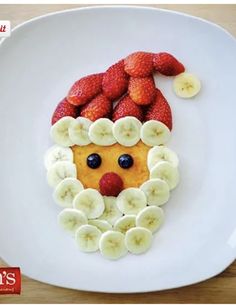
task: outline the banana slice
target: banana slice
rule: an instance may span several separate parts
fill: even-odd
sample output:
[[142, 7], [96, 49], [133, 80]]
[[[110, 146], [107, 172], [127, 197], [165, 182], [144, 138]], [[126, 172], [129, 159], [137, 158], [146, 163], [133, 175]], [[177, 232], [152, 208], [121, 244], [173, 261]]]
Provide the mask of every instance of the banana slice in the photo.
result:
[[61, 211], [58, 216], [58, 222], [61, 228], [68, 232], [69, 232], [74, 235], [77, 229], [82, 225], [84, 225], [88, 223], [87, 219], [84, 213], [78, 210], [73, 209], [69, 208], [66, 208]]
[[114, 225], [114, 230], [118, 231], [124, 234], [131, 228], [136, 226], [136, 215], [126, 215], [118, 219]]
[[120, 211], [124, 214], [136, 214], [141, 210], [147, 205], [147, 200], [145, 195], [140, 189], [136, 188], [127, 188], [120, 193], [117, 198], [117, 205]]
[[142, 142], [149, 146], [154, 146], [167, 143], [169, 141], [171, 133], [169, 129], [166, 125], [159, 121], [155, 120], [149, 120], [142, 125], [141, 132], [141, 138]]
[[81, 251], [86, 252], [94, 252], [98, 250], [99, 246], [99, 241], [101, 237], [102, 234], [100, 230], [96, 227], [92, 225], [86, 224], [79, 227], [75, 234], [75, 239], [78, 246]]
[[170, 194], [169, 187], [166, 181], [157, 178], [155, 179], [151, 179], [143, 183], [140, 187], [140, 188], [145, 194], [147, 198], [147, 201], [148, 205], [154, 205], [159, 206], [165, 204], [169, 199]]
[[176, 94], [178, 96], [182, 98], [189, 98], [193, 97], [198, 94], [201, 88], [201, 84], [199, 79], [194, 75], [186, 72], [184, 72], [175, 77], [174, 80], [173, 85], [174, 91]]
[[88, 221], [88, 224], [92, 225], [96, 227], [103, 233], [107, 231], [112, 230], [112, 225], [108, 222], [104, 220], [96, 219], [92, 219]]
[[148, 229], [141, 227], [136, 227], [128, 230], [125, 236], [125, 244], [129, 252], [133, 253], [134, 254], [140, 254], [145, 252], [151, 247], [152, 239], [152, 233]]
[[152, 148], [151, 148], [148, 153], [147, 160], [148, 169], [151, 170], [158, 162], [162, 161], [166, 161], [170, 162], [173, 166], [177, 167], [179, 164], [179, 160], [177, 154], [173, 151], [165, 146], [156, 146]]
[[74, 198], [78, 193], [84, 189], [84, 188], [81, 182], [75, 178], [67, 178], [63, 180], [56, 186], [56, 187], [54, 191], [53, 196], [54, 199], [57, 204], [63, 207], [72, 207], [72, 205]]
[[140, 132], [142, 125], [140, 121], [136, 118], [135, 117], [127, 116], [116, 121], [113, 126], [113, 134], [119, 144], [126, 146], [133, 146], [139, 142], [140, 138]]
[[109, 146], [114, 144], [115, 142], [116, 144], [116, 139], [114, 138], [112, 129], [113, 127], [113, 122], [110, 120], [106, 118], [101, 118], [92, 123], [92, 124], [89, 129], [89, 137], [94, 144], [104, 146]]
[[66, 161], [73, 162], [73, 153], [71, 149], [67, 147], [62, 147], [58, 145], [54, 145], [48, 149], [44, 157], [44, 163], [47, 170], [55, 163], [59, 161]]
[[125, 237], [122, 233], [113, 231], [108, 231], [104, 233], [103, 233], [99, 243], [99, 248], [101, 252], [102, 255], [106, 258], [111, 259], [113, 260], [118, 259], [127, 254], [127, 249], [124, 242], [125, 238]]
[[150, 176], [150, 178], [153, 179], [158, 178], [163, 180], [166, 181], [169, 186], [170, 190], [174, 189], [177, 185], [179, 182], [179, 175], [178, 168], [174, 166], [169, 162], [165, 161], [162, 161], [158, 163], [151, 169]]
[[83, 146], [87, 145], [91, 143], [91, 141], [88, 135], [89, 129], [89, 128], [92, 123], [93, 122], [88, 119], [83, 117], [79, 117], [72, 122], [71, 123], [68, 130], [69, 134], [69, 137], [73, 143], [74, 144], [81, 146]]
[[60, 182], [66, 178], [76, 178], [77, 174], [76, 170], [76, 166], [75, 164], [68, 161], [59, 161], [55, 163], [49, 168], [49, 169], [47, 173], [47, 178], [48, 184], [52, 187], [56, 187]]
[[71, 123], [74, 122], [75, 119], [71, 117], [67, 116], [65, 117], [64, 117], [59, 120], [53, 125], [52, 126], [50, 130], [50, 134], [52, 139], [55, 143], [64, 147], [68, 147], [73, 145], [73, 143], [70, 138], [68, 129], [69, 129]]
[[159, 229], [159, 228], [162, 224], [164, 220], [164, 214], [163, 210], [159, 207], [153, 206], [149, 206], [139, 212], [136, 218], [136, 226], [141, 227], [143, 227], [149, 230], [153, 233]]
[[73, 204], [74, 208], [78, 209], [84, 212], [88, 219], [92, 219], [97, 218], [101, 216], [105, 208], [104, 201], [102, 196], [97, 190], [89, 188], [87, 188], [76, 195], [73, 201]]
[[105, 207], [103, 214], [99, 217], [99, 219], [108, 221], [113, 226], [116, 221], [118, 219], [123, 215], [117, 207], [116, 202], [116, 197], [108, 196], [103, 196]]

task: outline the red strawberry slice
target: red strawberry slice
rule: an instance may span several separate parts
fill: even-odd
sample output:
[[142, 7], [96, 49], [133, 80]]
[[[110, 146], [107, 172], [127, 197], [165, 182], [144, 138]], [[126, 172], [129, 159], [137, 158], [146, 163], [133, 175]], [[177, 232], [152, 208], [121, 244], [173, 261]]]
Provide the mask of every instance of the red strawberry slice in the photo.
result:
[[118, 194], [122, 191], [123, 187], [123, 181], [119, 175], [113, 172], [106, 172], [101, 178], [99, 182], [99, 186], [101, 194], [105, 196], [118, 196]]
[[100, 118], [105, 117], [109, 117], [110, 114], [112, 109], [112, 104], [110, 100], [104, 95], [102, 94], [100, 94], [97, 96], [88, 103], [81, 108], [81, 111], [80, 116], [85, 117], [91, 120], [92, 121], [94, 121]]
[[86, 103], [102, 91], [102, 85], [103, 73], [98, 73], [100, 74], [94, 74], [86, 76], [75, 82], [69, 91], [67, 97], [68, 101], [72, 104], [78, 106], [78, 105], [82, 105]]
[[159, 89], [156, 89], [156, 98], [154, 102], [148, 107], [145, 117], [145, 121], [152, 120], [156, 120], [160, 121], [166, 125], [171, 131], [172, 129], [172, 114], [170, 106], [165, 98]]
[[114, 122], [119, 119], [128, 116], [133, 116], [135, 117], [142, 122], [143, 118], [143, 112], [141, 106], [140, 106], [133, 102], [133, 100], [127, 95], [121, 99], [115, 107], [113, 111], [113, 114], [112, 119]]
[[179, 62], [174, 56], [170, 54], [165, 52], [161, 52], [161, 53], [154, 54], [153, 59], [153, 64], [155, 69], [162, 74], [168, 76], [174, 76], [179, 74], [185, 71], [185, 68], [182, 63]]
[[145, 77], [151, 75], [153, 68], [153, 55], [152, 53], [144, 52], [136, 52], [129, 55], [129, 56], [125, 58], [125, 70], [130, 76], [135, 77]]
[[56, 123], [57, 121], [63, 117], [68, 116], [70, 116], [74, 118], [78, 117], [79, 113], [79, 108], [69, 103], [65, 97], [57, 106], [54, 112], [52, 117], [51, 122], [52, 125]]
[[131, 77], [129, 83], [128, 91], [130, 96], [135, 103], [141, 105], [147, 105], [151, 103], [154, 100], [156, 93], [155, 83], [154, 82], [153, 77], [137, 78], [135, 78]]
[[124, 70], [124, 60], [122, 60], [117, 63], [113, 65], [104, 73], [102, 85], [103, 92], [105, 96], [112, 100], [118, 99], [119, 98], [127, 91], [128, 85], [128, 81], [129, 77], [125, 71]]

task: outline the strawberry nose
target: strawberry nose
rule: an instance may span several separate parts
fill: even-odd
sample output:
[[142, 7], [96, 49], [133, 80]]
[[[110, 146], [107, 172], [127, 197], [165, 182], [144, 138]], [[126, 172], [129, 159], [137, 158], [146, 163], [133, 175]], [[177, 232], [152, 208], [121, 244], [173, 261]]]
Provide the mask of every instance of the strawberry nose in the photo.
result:
[[107, 172], [101, 177], [99, 183], [100, 193], [105, 196], [118, 196], [118, 194], [122, 191], [123, 187], [123, 181], [121, 177], [116, 173], [112, 172]]

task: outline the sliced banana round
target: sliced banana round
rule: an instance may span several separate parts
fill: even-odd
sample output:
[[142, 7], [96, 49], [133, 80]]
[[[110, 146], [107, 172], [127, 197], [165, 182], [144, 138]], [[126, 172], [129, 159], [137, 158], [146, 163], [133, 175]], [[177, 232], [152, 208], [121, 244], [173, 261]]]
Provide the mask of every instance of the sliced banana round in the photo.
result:
[[127, 249], [124, 242], [125, 238], [125, 237], [122, 233], [114, 231], [108, 231], [104, 233], [103, 233], [99, 242], [99, 248], [100, 250], [102, 255], [106, 258], [114, 260], [122, 257], [128, 253]]
[[130, 252], [134, 254], [140, 254], [145, 252], [151, 247], [152, 241], [152, 235], [151, 231], [145, 228], [141, 227], [136, 227], [128, 230], [125, 236], [125, 244], [129, 252]]
[[139, 142], [140, 138], [140, 132], [142, 125], [140, 121], [136, 118], [135, 117], [127, 116], [128, 117], [121, 118], [116, 121], [113, 126], [113, 134], [119, 144], [126, 146], [133, 146]]
[[75, 197], [78, 193], [84, 189], [83, 185], [82, 184], [78, 179], [74, 178], [67, 178], [63, 180], [62, 180], [56, 187], [54, 191], [53, 196], [54, 199], [57, 204], [63, 207], [70, 207], [74, 206], [72, 204]]
[[49, 168], [49, 169], [47, 173], [47, 178], [48, 184], [52, 187], [56, 187], [60, 182], [66, 178], [76, 178], [77, 175], [76, 166], [75, 164], [68, 161], [59, 161], [55, 163]]
[[75, 239], [78, 246], [81, 251], [86, 252], [94, 252], [98, 250], [99, 246], [99, 241], [101, 237], [102, 234], [100, 230], [95, 226], [87, 224], [86, 224], [79, 227], [75, 234]]
[[99, 219], [108, 221], [112, 226], [116, 221], [118, 219], [123, 215], [121, 211], [118, 208], [116, 204], [116, 197], [110, 196], [103, 196], [105, 207], [103, 214], [99, 217]]
[[97, 218], [101, 216], [105, 208], [104, 201], [102, 196], [97, 190], [89, 188], [88, 188], [84, 190], [83, 190], [78, 194], [74, 197], [73, 204], [74, 208], [78, 209], [84, 212], [88, 219], [93, 219]]
[[150, 176], [150, 178], [153, 179], [158, 178], [163, 180], [166, 181], [169, 186], [170, 190], [174, 189], [178, 184], [179, 182], [179, 173], [178, 168], [174, 166], [169, 162], [165, 161], [162, 161], [158, 163], [151, 169]]
[[193, 97], [198, 94], [201, 88], [201, 84], [199, 79], [194, 75], [190, 73], [185, 72], [176, 76], [174, 79], [173, 85], [174, 91], [176, 94], [178, 96], [182, 98], [189, 98]]
[[169, 129], [166, 125], [159, 121], [155, 120], [149, 120], [142, 125], [141, 132], [141, 138], [142, 142], [149, 146], [154, 146], [167, 143], [170, 139], [171, 133]]
[[124, 234], [131, 228], [136, 226], [136, 215], [126, 215], [118, 219], [114, 225], [114, 230], [117, 231], [118, 231]]
[[116, 140], [113, 135], [113, 122], [110, 120], [106, 118], [101, 118], [92, 123], [92, 124], [89, 129], [89, 137], [92, 142], [97, 145], [104, 146], [109, 146], [114, 144], [115, 142], [116, 144]]
[[157, 231], [162, 224], [164, 220], [164, 214], [163, 210], [159, 207], [155, 206], [149, 206], [139, 212], [136, 218], [136, 226], [141, 227], [143, 227], [149, 230], [153, 233], [153, 232]]
[[89, 129], [89, 128], [92, 123], [93, 122], [88, 119], [83, 117], [78, 117], [78, 118], [71, 122], [71, 123], [68, 130], [69, 134], [69, 137], [73, 143], [74, 144], [81, 146], [83, 146], [87, 145], [91, 143], [91, 141], [88, 135]]
[[74, 122], [75, 119], [71, 117], [67, 116], [65, 117], [64, 117], [59, 120], [53, 125], [52, 126], [50, 130], [50, 134], [52, 139], [55, 143], [64, 147], [68, 147], [73, 145], [73, 143], [70, 138], [69, 135], [69, 130], [68, 132], [71, 123]]
[[58, 216], [58, 222], [61, 228], [68, 232], [69, 232], [74, 235], [76, 230], [82, 225], [84, 225], [88, 223], [87, 219], [84, 213], [78, 210], [73, 209], [69, 208], [66, 208], [61, 211]]
[[136, 188], [127, 188], [120, 193], [117, 198], [117, 205], [120, 211], [124, 214], [135, 215], [147, 205], [147, 200], [145, 194], [140, 189]]
[[148, 205], [153, 205], [160, 206], [166, 203], [169, 199], [170, 194], [169, 187], [169, 186], [166, 181], [165, 181], [158, 178], [154, 179], [151, 179], [143, 183], [140, 187], [141, 190], [145, 193], [147, 200]]
[[174, 165], [173, 166], [177, 167], [179, 164], [179, 160], [177, 154], [172, 150], [165, 146], [155, 146], [149, 150], [147, 157], [147, 161], [148, 169], [151, 170], [158, 162], [163, 161], [167, 161]]
[[107, 231], [112, 230], [112, 225], [108, 222], [104, 220], [94, 219], [90, 219], [88, 222], [88, 224], [92, 225], [96, 227], [103, 233]]
[[59, 161], [66, 161], [73, 162], [73, 153], [71, 149], [67, 147], [63, 147], [58, 145], [53, 145], [53, 146], [49, 148], [45, 154], [44, 159], [44, 163], [47, 170], [55, 163]]

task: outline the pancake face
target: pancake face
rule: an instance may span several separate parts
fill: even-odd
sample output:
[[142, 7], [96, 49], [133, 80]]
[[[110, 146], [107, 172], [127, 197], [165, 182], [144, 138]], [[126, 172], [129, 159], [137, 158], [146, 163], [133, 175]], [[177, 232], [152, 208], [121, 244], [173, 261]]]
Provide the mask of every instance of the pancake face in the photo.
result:
[[[77, 172], [77, 178], [81, 181], [85, 188], [93, 188], [99, 190], [99, 181], [102, 176], [106, 173], [111, 171], [117, 173], [122, 179], [124, 184], [124, 188], [133, 187], [139, 187], [141, 184], [149, 179], [149, 171], [147, 167], [147, 155], [150, 147], [146, 145], [141, 141], [136, 144], [136, 145], [131, 147], [127, 147], [123, 146], [118, 143], [108, 147], [104, 146], [99, 146], [92, 143], [85, 146], [78, 146], [76, 145], [72, 147], [73, 152], [74, 156], [74, 163], [76, 164]], [[132, 167], [125, 169], [121, 168], [118, 163], [118, 158], [124, 154], [128, 154], [132, 156], [134, 162]], [[94, 153], [99, 154], [102, 160], [100, 167], [95, 169], [90, 168], [87, 164], [87, 157]]]
[[170, 131], [166, 125], [156, 120], [150, 120], [142, 123], [136, 117], [128, 116], [121, 118], [114, 122], [106, 118], [102, 118], [92, 122], [83, 117], [75, 118], [68, 116], [59, 120], [51, 127], [50, 134], [55, 143], [45, 154], [45, 166], [47, 170], [47, 177], [48, 183], [53, 189], [53, 198], [57, 204], [63, 208], [58, 217], [58, 222], [61, 228], [73, 236], [80, 250], [84, 252], [94, 252], [99, 250], [103, 256], [109, 259], [118, 259], [130, 252], [136, 254], [144, 253], [150, 248], [152, 241], [152, 236], [160, 227], [164, 220], [164, 212], [161, 207], [169, 200], [171, 190], [175, 188], [179, 182], [178, 157], [175, 152], [165, 146], [170, 137]]

